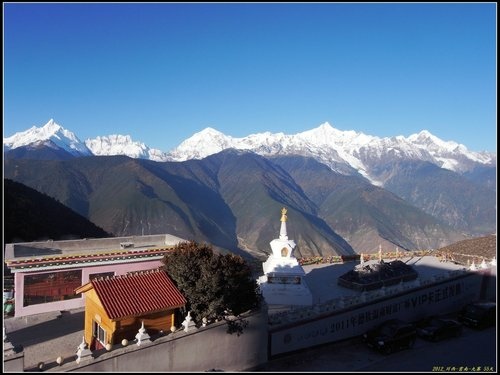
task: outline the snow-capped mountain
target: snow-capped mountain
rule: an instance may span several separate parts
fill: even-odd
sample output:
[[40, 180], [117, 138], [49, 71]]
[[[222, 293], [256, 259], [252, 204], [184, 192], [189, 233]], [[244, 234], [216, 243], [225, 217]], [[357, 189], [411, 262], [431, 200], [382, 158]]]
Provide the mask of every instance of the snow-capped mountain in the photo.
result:
[[193, 159], [201, 159], [205, 157], [219, 152], [225, 149], [234, 147], [235, 139], [220, 132], [212, 128], [208, 127], [192, 136], [188, 139], [181, 143], [178, 147], [168, 154], [169, 158], [176, 161], [183, 161]]
[[409, 160], [430, 162], [440, 167], [460, 173], [468, 172], [478, 165], [496, 166], [496, 153], [469, 151], [464, 145], [451, 141], [443, 141], [426, 130], [408, 137], [398, 136], [381, 138], [354, 131], [341, 131], [326, 122], [313, 129], [292, 135], [268, 132], [252, 134], [242, 138], [231, 137], [209, 127], [195, 134], [181, 143], [178, 147], [167, 153], [157, 149], [151, 149], [142, 142], [133, 141], [129, 135], [117, 135], [101, 136], [81, 142], [73, 133], [63, 128], [52, 120], [40, 128], [35, 127], [4, 139], [4, 152], [25, 146], [36, 146], [43, 145], [54, 148], [58, 147], [76, 156], [99, 155], [126, 155], [133, 158], [140, 158], [158, 161], [183, 161], [191, 159], [200, 159], [229, 148], [251, 151], [263, 156], [286, 155], [298, 155], [312, 157], [328, 166], [334, 171], [347, 175], [359, 173], [367, 178], [374, 184], [382, 186], [389, 175], [380, 172], [381, 167], [393, 162]]
[[158, 161], [164, 161], [169, 160], [166, 154], [160, 150], [150, 148], [141, 142], [133, 141], [129, 135], [119, 135], [99, 136], [93, 139], [88, 139], [83, 142], [73, 133], [59, 125], [51, 118], [48, 123], [41, 127], [34, 126], [26, 131], [17, 133], [10, 137], [4, 139], [4, 153], [22, 147], [31, 147], [38, 148], [44, 146], [69, 152], [72, 156], [113, 155], [125, 155], [134, 158], [140, 158]]
[[432, 155], [434, 159], [441, 163], [441, 167], [443, 168], [460, 172], [468, 170], [472, 164], [476, 163], [483, 164], [496, 164], [496, 154], [485, 152], [478, 153], [469, 151], [464, 145], [451, 141], [446, 142], [433, 135], [426, 130], [424, 130], [417, 134], [410, 135], [408, 139], [413, 145], [427, 151]]
[[268, 132], [250, 135], [243, 138], [233, 138], [211, 128], [206, 129], [194, 135], [183, 142], [168, 154], [171, 159], [177, 161], [192, 159], [200, 159], [228, 148], [252, 151], [263, 156], [280, 155], [298, 155], [312, 157], [329, 166], [332, 170], [345, 174], [351, 174], [355, 170], [370, 180], [375, 184], [383, 186], [383, 181], [378, 181], [371, 171], [374, 165], [385, 161], [406, 160], [418, 160], [430, 162], [440, 167], [459, 172], [468, 171], [473, 165], [482, 164], [496, 164], [496, 155], [492, 153], [481, 153], [469, 151], [465, 146], [452, 141], [448, 142], [443, 141], [425, 130], [407, 137], [401, 136], [381, 138], [354, 131], [342, 131], [334, 128], [327, 122], [314, 129], [293, 135], [286, 135], [282, 133], [273, 134]]
[[90, 156], [92, 153], [83, 142], [81, 142], [75, 134], [65, 129], [59, 125], [51, 118], [45, 125], [39, 128], [35, 126], [23, 132], [19, 132], [8, 138], [4, 138], [3, 142], [4, 146], [4, 151], [7, 151], [22, 147], [29, 146], [37, 147], [44, 146], [61, 149], [75, 156]]
[[107, 136], [99, 136], [93, 139], [87, 139], [84, 144], [89, 148], [94, 155], [124, 155], [135, 158], [147, 159], [157, 161], [164, 161], [168, 160], [165, 153], [157, 149], [151, 149], [143, 143], [133, 141], [129, 135], [111, 135]]

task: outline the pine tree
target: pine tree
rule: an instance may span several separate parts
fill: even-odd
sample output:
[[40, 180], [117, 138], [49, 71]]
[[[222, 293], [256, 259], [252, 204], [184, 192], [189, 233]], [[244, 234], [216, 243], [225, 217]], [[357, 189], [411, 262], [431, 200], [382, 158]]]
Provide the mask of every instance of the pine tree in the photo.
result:
[[259, 299], [256, 290], [256, 281], [252, 279], [251, 269], [242, 257], [231, 254], [223, 255], [215, 253], [209, 244], [199, 244], [192, 241], [179, 243], [174, 249], [163, 258], [164, 267], [167, 273], [187, 300], [186, 308], [191, 311], [191, 315], [199, 321], [204, 317], [211, 319], [219, 318], [225, 311], [229, 311], [233, 314], [237, 315], [256, 307]]

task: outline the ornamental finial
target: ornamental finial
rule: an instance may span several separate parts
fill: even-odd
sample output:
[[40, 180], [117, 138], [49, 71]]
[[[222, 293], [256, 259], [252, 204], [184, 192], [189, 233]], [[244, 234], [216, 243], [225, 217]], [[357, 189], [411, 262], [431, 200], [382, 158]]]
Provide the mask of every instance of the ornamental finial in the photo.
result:
[[287, 210], [284, 206], [281, 211], [282, 216], [281, 217], [281, 222], [286, 222], [287, 220], [287, 215], [286, 217], [287, 211]]

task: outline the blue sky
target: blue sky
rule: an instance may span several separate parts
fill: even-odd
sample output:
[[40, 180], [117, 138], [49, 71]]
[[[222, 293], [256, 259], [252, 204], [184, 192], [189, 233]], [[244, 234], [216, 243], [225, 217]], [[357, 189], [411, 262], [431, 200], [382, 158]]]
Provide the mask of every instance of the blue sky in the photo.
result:
[[496, 3], [344, 3], [208, 3], [107, 3], [3, 3], [4, 29], [4, 138], [34, 126], [42, 126], [51, 118], [83, 140], [110, 134], [127, 134], [153, 148], [168, 152], [191, 135], [209, 126], [235, 138], [266, 131], [293, 134], [314, 128], [327, 121], [339, 130], [353, 130], [380, 137], [413, 134], [425, 129], [444, 140], [454, 140], [474, 151], [496, 151]]

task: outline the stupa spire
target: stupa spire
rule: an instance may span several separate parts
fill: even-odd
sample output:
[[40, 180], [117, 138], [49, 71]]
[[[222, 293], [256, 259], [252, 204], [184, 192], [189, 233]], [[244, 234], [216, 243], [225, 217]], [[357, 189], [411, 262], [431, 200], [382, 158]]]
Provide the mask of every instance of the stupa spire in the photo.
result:
[[287, 218], [286, 213], [287, 215], [287, 210], [284, 206], [281, 211], [281, 217], [280, 222], [281, 220], [280, 236], [280, 240], [288, 240], [286, 225]]

